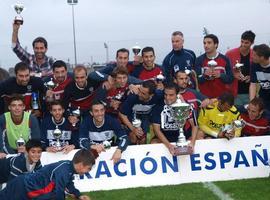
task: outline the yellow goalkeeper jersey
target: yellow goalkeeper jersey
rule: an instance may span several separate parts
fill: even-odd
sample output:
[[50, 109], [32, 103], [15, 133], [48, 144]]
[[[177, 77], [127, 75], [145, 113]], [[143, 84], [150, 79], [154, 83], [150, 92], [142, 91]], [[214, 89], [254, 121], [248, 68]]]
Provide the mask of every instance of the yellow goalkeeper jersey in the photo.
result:
[[[219, 111], [217, 107], [218, 103], [219, 102], [215, 102], [213, 106], [209, 106], [205, 108], [201, 109], [198, 120], [199, 126], [200, 129], [205, 133], [214, 137], [217, 137], [223, 126], [227, 124], [230, 124], [235, 120], [240, 118], [240, 114], [238, 110], [233, 105], [230, 110], [223, 112]], [[235, 131], [235, 136], [238, 137], [241, 135], [241, 129]]]

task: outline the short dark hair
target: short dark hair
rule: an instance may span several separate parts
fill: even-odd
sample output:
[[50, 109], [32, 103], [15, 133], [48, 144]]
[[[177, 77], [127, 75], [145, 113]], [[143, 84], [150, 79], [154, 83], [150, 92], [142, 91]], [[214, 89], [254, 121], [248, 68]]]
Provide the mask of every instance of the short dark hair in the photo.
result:
[[245, 31], [241, 36], [241, 39], [251, 41], [249, 42], [254, 43], [255, 37], [256, 37], [255, 32], [254, 34], [251, 30], [247, 30], [249, 31]]
[[156, 85], [154, 81], [152, 80], [147, 80], [143, 82], [142, 85], [144, 88], [148, 88], [149, 92], [149, 94], [154, 94], [156, 89]]
[[178, 70], [176, 73], [175, 71], [174, 78], [177, 78], [177, 75], [180, 73], [186, 74], [188, 76], [186, 72], [183, 70]]
[[259, 107], [259, 111], [265, 110], [264, 109], [264, 103], [262, 99], [258, 97], [256, 97], [252, 99], [249, 103], [255, 105], [253, 106], [258, 106]]
[[114, 79], [118, 74], [124, 75], [128, 75], [127, 76], [129, 75], [128, 71], [126, 67], [118, 67], [114, 68], [114, 69], [111, 75]]
[[93, 106], [96, 105], [104, 105], [102, 106], [106, 107], [106, 103], [103, 101], [101, 100], [103, 99], [101, 99], [95, 98], [97, 99], [93, 99], [93, 100], [90, 107], [90, 111], [92, 111]]
[[56, 100], [51, 102], [50, 103], [50, 107], [49, 105], [50, 109], [50, 112], [52, 110], [52, 106], [56, 105], [60, 105], [63, 109], [64, 107], [63, 102], [59, 101], [60, 100]]
[[118, 49], [116, 53], [116, 59], [118, 56], [119, 51], [120, 52], [124, 53], [128, 53], [128, 57], [129, 55], [129, 50], [125, 48], [120, 48], [122, 49]]
[[8, 103], [9, 106], [13, 101], [22, 101], [24, 104], [24, 97], [20, 94], [14, 94], [9, 98]]
[[153, 52], [154, 56], [155, 54], [155, 52], [153, 47], [146, 47], [142, 49], [142, 57], [144, 53], [149, 52]]
[[67, 71], [67, 66], [65, 62], [61, 60], [58, 60], [54, 62], [52, 66], [53, 72], [55, 69], [56, 68], [64, 67]]
[[30, 139], [26, 142], [25, 147], [27, 152], [32, 148], [38, 148], [42, 149], [42, 144], [40, 140], [36, 139]]
[[180, 31], [174, 31], [172, 34], [172, 36], [177, 36], [178, 35], [184, 37], [183, 33]]
[[34, 40], [32, 43], [33, 49], [35, 45], [35, 43], [43, 43], [46, 49], [47, 49], [48, 45], [48, 44], [45, 38], [41, 37], [38, 37], [35, 39]]
[[30, 70], [29, 71], [30, 73], [31, 70], [28, 64], [24, 62], [20, 62], [15, 65], [15, 70], [14, 68], [15, 72], [15, 75], [17, 75], [18, 71]]
[[213, 40], [214, 44], [218, 44], [217, 45], [219, 44], [219, 40], [217, 36], [213, 34], [209, 34], [205, 36], [204, 35], [204, 39], [209, 38]]
[[262, 56], [266, 59], [268, 59], [270, 56], [270, 49], [268, 45], [264, 44], [259, 44], [261, 45], [256, 45], [253, 47], [253, 51], [256, 52], [256, 53], [259, 57], [263, 57]]
[[85, 166], [93, 166], [95, 164], [95, 160], [97, 156], [94, 152], [86, 149], [80, 149], [80, 150], [76, 152], [72, 160], [73, 163], [76, 164], [81, 163]]
[[234, 97], [232, 93], [228, 92], [225, 92], [218, 98], [221, 104], [227, 103], [231, 106], [235, 105], [234, 104]]
[[179, 87], [176, 83], [172, 82], [169, 82], [165, 84], [164, 87], [164, 91], [166, 89], [175, 90], [176, 94], [178, 94], [180, 90], [179, 91]]

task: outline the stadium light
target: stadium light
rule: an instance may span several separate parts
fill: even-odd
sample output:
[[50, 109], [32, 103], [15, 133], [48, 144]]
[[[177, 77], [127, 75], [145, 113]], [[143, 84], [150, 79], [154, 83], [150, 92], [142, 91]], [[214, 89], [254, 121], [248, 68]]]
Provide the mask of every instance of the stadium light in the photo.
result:
[[76, 40], [75, 27], [74, 12], [74, 4], [75, 6], [78, 2], [78, 0], [67, 0], [67, 3], [72, 6], [72, 14], [73, 30], [73, 34], [74, 50], [74, 55], [75, 67], [77, 64], [77, 57], [76, 44]]

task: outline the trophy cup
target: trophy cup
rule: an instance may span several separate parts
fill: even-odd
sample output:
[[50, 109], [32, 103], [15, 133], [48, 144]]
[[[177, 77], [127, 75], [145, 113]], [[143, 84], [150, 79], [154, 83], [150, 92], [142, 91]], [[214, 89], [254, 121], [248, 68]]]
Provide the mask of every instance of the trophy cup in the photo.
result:
[[[56, 86], [57, 85], [53, 82], [53, 78], [51, 78], [50, 81], [44, 83], [45, 87], [49, 90], [53, 90]], [[51, 96], [47, 96], [46, 99], [49, 103], [50, 102], [54, 101], [54, 99], [55, 99], [53, 95], [49, 95]]]
[[110, 149], [111, 147], [111, 142], [106, 140], [102, 142], [103, 145], [105, 149]]
[[136, 55], [137, 57], [140, 52], [141, 51], [141, 47], [137, 45], [136, 45], [132, 47], [132, 50], [135, 55]]
[[15, 16], [14, 23], [19, 25], [23, 25], [23, 19], [21, 15], [20, 15], [21, 13], [24, 9], [24, 5], [20, 3], [16, 3], [13, 7], [17, 14], [17, 16]]
[[245, 77], [242, 73], [241, 68], [245, 65], [243, 64], [238, 62], [238, 60], [237, 60], [235, 65], [234, 68], [235, 69], [239, 72], [241, 80], [242, 79], [246, 78]]
[[[72, 116], [74, 116], [78, 118], [78, 116], [79, 118], [81, 114], [80, 109], [80, 108], [78, 105], [77, 109], [73, 110], [72, 112]], [[76, 123], [73, 123], [72, 126], [75, 127], [76, 125]]]
[[189, 146], [190, 141], [187, 141], [185, 136], [184, 135], [183, 127], [184, 127], [186, 121], [190, 115], [192, 108], [190, 104], [184, 103], [180, 100], [179, 95], [177, 98], [177, 101], [171, 105], [172, 110], [172, 114], [174, 118], [174, 119], [178, 125], [179, 129], [179, 134], [178, 139], [176, 142], [176, 146], [177, 146], [175, 150], [175, 155], [184, 155], [191, 154], [191, 150]]
[[44, 83], [44, 84], [49, 90], [53, 90], [56, 86], [57, 85], [53, 82], [53, 78], [51, 78], [50, 81]]
[[158, 82], [162, 82], [166, 79], [165, 78], [162, 74], [161, 72], [160, 74], [156, 76], [156, 81]]
[[228, 140], [234, 138], [226, 135], [227, 132], [228, 134], [231, 133], [236, 130], [239, 129], [243, 128], [245, 125], [245, 123], [243, 119], [238, 119], [240, 120], [234, 120], [231, 124], [227, 124], [223, 127], [222, 128], [222, 132], [224, 132], [225, 133], [225, 136]]
[[59, 152], [62, 148], [62, 145], [60, 141], [61, 135], [62, 137], [62, 132], [58, 127], [57, 125], [56, 128], [53, 132], [53, 136], [56, 140], [56, 142], [54, 142], [53, 146], [55, 146]]
[[[209, 63], [207, 63], [208, 67], [211, 69], [212, 73], [217, 65], [217, 62], [213, 59], [207, 62]], [[212, 75], [208, 77], [210, 79], [208, 80], [213, 80], [214, 78]]]
[[25, 141], [22, 136], [21, 134], [20, 136], [16, 141], [16, 146], [19, 147], [25, 145]]
[[[134, 112], [134, 117], [132, 121], [132, 125], [136, 128], [141, 128], [142, 121], [136, 117], [136, 112]], [[140, 144], [140, 141], [144, 139], [143, 138], [146, 136], [144, 135], [142, 136], [136, 136], [138, 140], [137, 139], [137, 144]]]

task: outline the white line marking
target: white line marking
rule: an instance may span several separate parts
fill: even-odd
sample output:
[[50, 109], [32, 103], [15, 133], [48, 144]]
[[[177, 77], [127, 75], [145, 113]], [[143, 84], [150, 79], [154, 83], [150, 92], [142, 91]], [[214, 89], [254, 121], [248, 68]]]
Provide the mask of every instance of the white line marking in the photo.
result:
[[218, 186], [213, 183], [209, 182], [205, 182], [207, 183], [203, 183], [203, 186], [213, 192], [213, 194], [215, 194], [219, 199], [224, 200], [233, 200], [229, 195], [224, 193]]

